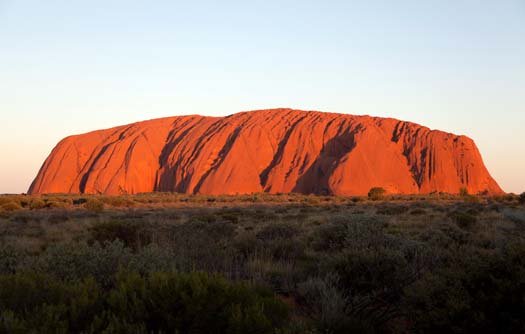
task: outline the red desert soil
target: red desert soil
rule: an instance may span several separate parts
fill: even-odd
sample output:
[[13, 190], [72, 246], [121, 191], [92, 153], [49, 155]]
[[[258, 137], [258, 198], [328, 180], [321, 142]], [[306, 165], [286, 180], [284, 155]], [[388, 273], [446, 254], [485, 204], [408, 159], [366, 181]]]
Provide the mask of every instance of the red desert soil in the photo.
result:
[[274, 109], [238, 113], [225, 117], [184, 116], [156, 119], [64, 138], [52, 151], [29, 189], [29, 193], [98, 193], [113, 194], [161, 191], [208, 194], [240, 194], [264, 192], [277, 193], [289, 192], [346, 195], [364, 195], [373, 187], [383, 187], [391, 194], [412, 194], [437, 192], [458, 193], [461, 187], [473, 194], [487, 192], [491, 194], [502, 193], [501, 189], [490, 175], [475, 144], [470, 138], [434, 130], [412, 123], [386, 118], [283, 109]]

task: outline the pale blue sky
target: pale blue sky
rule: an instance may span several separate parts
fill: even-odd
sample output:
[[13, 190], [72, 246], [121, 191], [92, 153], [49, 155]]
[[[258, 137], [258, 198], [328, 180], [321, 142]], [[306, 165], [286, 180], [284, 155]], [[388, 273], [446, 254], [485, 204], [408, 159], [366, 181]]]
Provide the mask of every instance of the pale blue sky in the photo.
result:
[[224, 115], [244, 110], [280, 107], [393, 117], [472, 137], [478, 144], [489, 170], [506, 191], [525, 192], [525, 0], [514, 0], [312, 1], [102, 1], [48, 0], [44, 1], [0, 0], [0, 193], [26, 191], [43, 161], [57, 142], [66, 135], [158, 117], [185, 114]]

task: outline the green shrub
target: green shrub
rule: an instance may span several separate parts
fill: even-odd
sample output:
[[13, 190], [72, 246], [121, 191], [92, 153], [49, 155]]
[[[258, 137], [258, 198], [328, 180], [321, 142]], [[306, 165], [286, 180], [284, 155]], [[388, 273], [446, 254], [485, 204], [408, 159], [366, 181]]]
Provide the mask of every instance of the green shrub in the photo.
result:
[[413, 333], [523, 333], [525, 329], [525, 323], [522, 318], [525, 313], [525, 248], [522, 244], [516, 246], [512, 245], [501, 253], [480, 255], [461, 254], [464, 258], [458, 258], [449, 265], [427, 274], [423, 278], [406, 289], [404, 308], [409, 320], [413, 325]]
[[166, 271], [167, 272], [176, 271], [180, 270], [178, 263], [179, 261], [178, 256], [170, 249], [164, 248], [154, 244], [150, 244], [139, 251], [130, 255], [127, 263], [123, 264], [125, 268], [131, 271], [141, 273], [139, 274], [145, 275], [154, 272]]
[[363, 202], [363, 198], [361, 197], [353, 196], [355, 197], [351, 197], [351, 199], [350, 199], [352, 203], [356, 203]]
[[102, 198], [101, 202], [113, 207], [132, 207], [134, 204], [133, 200], [125, 196], [109, 196]]
[[399, 294], [401, 289], [406, 282], [410, 275], [407, 259], [401, 251], [379, 246], [380, 247], [358, 249], [344, 252], [344, 253], [333, 258], [330, 266], [334, 269], [345, 285], [345, 290], [357, 295], [365, 295], [376, 292], [381, 292], [390, 291]]
[[[266, 290], [254, 289], [244, 285], [231, 283], [219, 277], [196, 273], [190, 274], [168, 274], [158, 273], [143, 279], [136, 275], [126, 275], [119, 279], [116, 291], [110, 295], [109, 302], [116, 310], [116, 315], [132, 323], [144, 318], [148, 319], [151, 315], [155, 316], [155, 321], [145, 321], [150, 332], [159, 332], [208, 333], [212, 332], [219, 333], [272, 333], [274, 329], [283, 326], [287, 318], [287, 308], [283, 303], [275, 299], [272, 293]], [[133, 305], [131, 310], [128, 305]], [[166, 300], [166, 296], [172, 297]]]
[[373, 187], [375, 188], [371, 188], [368, 194], [368, 198], [372, 200], [382, 200], [384, 197], [386, 193], [386, 191], [384, 188], [378, 187]]
[[[514, 197], [517, 195], [511, 194], [505, 194], [503, 195], [494, 196], [493, 198], [494, 200], [501, 203], [506, 203], [504, 202], [510, 203], [514, 202], [516, 198]], [[519, 201], [519, 196], [518, 199]]]
[[464, 201], [468, 203], [480, 203], [481, 201], [480, 197], [475, 195], [466, 195], [462, 197], [464, 197]]
[[384, 224], [383, 220], [370, 216], [358, 214], [344, 217], [335, 217], [331, 222], [321, 225], [314, 230], [309, 239], [312, 249], [319, 252], [336, 252], [341, 251], [346, 248], [367, 247], [371, 244], [375, 243], [384, 236], [383, 228]]
[[97, 212], [102, 212], [104, 209], [104, 203], [101, 201], [97, 199], [89, 199], [84, 205], [84, 206], [88, 211]]
[[149, 244], [151, 241], [150, 235], [143, 230], [142, 226], [143, 224], [127, 221], [109, 221], [107, 222], [96, 223], [89, 228], [89, 231], [91, 235], [91, 241], [96, 241], [100, 243], [103, 243], [107, 241], [121, 240], [125, 246], [135, 250], [142, 246]]
[[84, 243], [56, 244], [49, 247], [37, 256], [30, 257], [19, 251], [15, 251], [8, 246], [4, 252], [0, 247], [0, 256], [4, 256], [0, 261], [0, 273], [7, 273], [33, 271], [51, 276], [64, 281], [76, 281], [88, 277], [93, 277], [101, 286], [107, 286], [112, 284], [114, 276], [120, 268], [144, 274], [159, 271], [170, 271], [184, 269], [180, 264], [181, 256], [170, 249], [160, 247], [154, 244], [149, 245], [135, 252], [125, 246], [121, 240], [101, 244], [97, 242], [91, 245]]
[[264, 243], [262, 252], [269, 254], [273, 259], [278, 260], [293, 260], [302, 258], [305, 254], [305, 247], [304, 243], [296, 238], [291, 239], [277, 239]]
[[236, 224], [240, 222], [239, 215], [240, 213], [233, 211], [227, 211], [225, 212], [221, 212], [220, 215], [221, 220], [227, 222], [234, 224]]
[[258, 239], [265, 241], [277, 239], [289, 239], [293, 237], [299, 233], [298, 228], [290, 224], [284, 223], [272, 223], [263, 227], [256, 235]]
[[57, 200], [46, 200], [45, 203], [46, 203], [45, 206], [47, 208], [65, 208], [68, 206], [66, 202], [61, 201]]
[[85, 198], [76, 198], [78, 199], [73, 199], [72, 202], [73, 205], [80, 205], [85, 204], [88, 200]]
[[314, 250], [319, 251], [330, 252], [339, 251], [343, 249], [347, 244], [348, 240], [348, 228], [346, 224], [342, 223], [331, 223], [327, 224], [324, 224], [318, 227], [313, 233], [310, 239], [310, 245]]
[[408, 213], [411, 215], [423, 215], [427, 213], [428, 212], [424, 209], [421, 208], [417, 208], [412, 210]]
[[172, 226], [164, 232], [168, 239], [164, 246], [170, 248], [177, 256], [181, 270], [200, 270], [210, 272], [223, 272], [232, 265], [237, 255], [232, 253], [234, 249], [233, 245], [233, 238], [235, 234], [235, 224], [219, 220], [208, 223], [200, 221], [189, 221], [179, 225]]
[[8, 201], [1, 205], [0, 207], [3, 211], [10, 212], [11, 212], [23, 209], [22, 208], [22, 207], [19, 203], [19, 202], [12, 201]]
[[262, 247], [263, 249], [263, 242], [251, 233], [244, 233], [235, 238], [233, 245], [236, 252], [237, 253], [244, 258], [248, 258], [253, 255], [259, 252]]
[[125, 247], [122, 241], [117, 240], [113, 242], [107, 242], [102, 245], [97, 242], [92, 245], [88, 245], [84, 243], [56, 244], [49, 247], [41, 254], [25, 264], [27, 268], [21, 268], [22, 271], [33, 271], [52, 276], [60, 280], [69, 281], [73, 281], [80, 280], [86, 277], [94, 277], [98, 283], [105, 286], [111, 283], [116, 272], [121, 268], [127, 267], [133, 255], [130, 249]]
[[460, 187], [459, 194], [460, 196], [465, 197], [469, 196], [469, 192], [467, 188], [466, 187], [462, 187], [461, 189]]
[[8, 245], [0, 245], [0, 275], [5, 274], [10, 274], [15, 273], [18, 267], [22, 262], [25, 258], [26, 255], [25, 252], [19, 249], [16, 249]]
[[14, 329], [23, 328], [26, 332], [57, 333], [78, 332], [82, 329], [89, 329], [94, 315], [102, 312], [99, 288], [93, 280], [87, 280], [77, 283], [65, 284], [43, 275], [29, 273], [23, 274], [0, 276], [0, 311], [4, 317], [10, 317], [10, 322], [4, 324], [6, 332], [10, 332]]
[[62, 223], [68, 221], [70, 217], [69, 216], [66, 211], [62, 211], [64, 212], [59, 212], [51, 214], [48, 217], [48, 222], [51, 224], [57, 224]]
[[309, 315], [316, 320], [316, 326], [320, 333], [374, 333], [373, 326], [365, 320], [353, 317], [351, 313], [351, 297], [340, 290], [340, 280], [338, 276], [329, 272], [325, 277], [313, 277], [302, 283], [298, 287], [298, 294], [305, 306]]
[[477, 222], [477, 218], [475, 215], [468, 213], [461, 212], [457, 212], [453, 214], [453, 218], [456, 223], [460, 228], [465, 229], [469, 229], [473, 227]]
[[198, 241], [194, 239], [200, 238], [204, 241], [211, 244], [222, 241], [225, 239], [231, 239], [235, 233], [235, 225], [229, 222], [214, 220], [210, 222], [196, 221], [190, 221], [176, 227], [173, 231], [177, 239], [185, 239], [189, 241]]
[[184, 274], [168, 273], [155, 273], [144, 277], [134, 273], [120, 272], [117, 276], [115, 285], [104, 289], [91, 278], [75, 282], [62, 282], [48, 276], [30, 273], [0, 276], [0, 332], [83, 333], [117, 332], [130, 333], [273, 333], [278, 329], [284, 327], [288, 319], [288, 310], [284, 303], [275, 298], [273, 294], [267, 290], [227, 281], [223, 278], [199, 273]]
[[519, 210], [507, 208], [505, 208], [502, 212], [505, 218], [510, 220], [511, 221], [516, 223], [521, 224], [525, 223], [525, 213], [523, 210]]
[[0, 207], [4, 204], [9, 203], [7, 202], [12, 202], [11, 196], [5, 195], [0, 195]]
[[219, 220], [217, 216], [216, 216], [212, 213], [199, 213], [197, 214], [192, 216], [190, 219], [191, 222], [202, 222], [211, 223], [215, 222]]
[[388, 206], [379, 207], [377, 211], [378, 214], [387, 215], [400, 215], [408, 211], [409, 207], [402, 205], [386, 205]]
[[31, 210], [35, 210], [42, 209], [46, 207], [46, 204], [42, 199], [38, 198], [33, 198], [29, 203], [29, 207]]

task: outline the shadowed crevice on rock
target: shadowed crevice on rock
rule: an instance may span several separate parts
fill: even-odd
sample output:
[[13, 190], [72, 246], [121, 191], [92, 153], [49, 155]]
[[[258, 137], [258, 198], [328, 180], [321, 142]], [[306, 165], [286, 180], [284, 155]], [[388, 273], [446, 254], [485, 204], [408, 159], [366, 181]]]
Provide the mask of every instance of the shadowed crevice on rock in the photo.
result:
[[218, 168], [224, 160], [230, 151], [234, 143], [237, 139], [242, 129], [240, 126], [235, 128], [226, 141], [226, 142], [222, 148], [219, 152], [216, 159], [207, 171], [205, 172], [197, 183], [192, 193], [199, 193], [201, 187], [203, 183], [211, 172], [212, 172]]
[[166, 144], [162, 150], [159, 159], [159, 165], [160, 167], [155, 180], [155, 191], [175, 191], [180, 188], [181, 192], [185, 192], [185, 189], [181, 189], [181, 186], [179, 182], [175, 182], [175, 172], [181, 167], [179, 163], [172, 164], [169, 160], [173, 151], [191, 132], [194, 127], [197, 126], [204, 121], [204, 119], [200, 119], [195, 122], [194, 118], [191, 117], [180, 124], [178, 119], [173, 124], [174, 128], [170, 131], [166, 140]]
[[86, 191], [86, 186], [91, 174], [95, 169], [94, 168], [102, 157], [104, 156], [106, 152], [116, 141], [115, 141], [104, 146], [94, 159], [90, 166], [87, 170], [82, 176], [79, 186], [80, 192], [83, 193]]
[[283, 139], [279, 142], [277, 150], [270, 164], [261, 172], [259, 176], [261, 185], [263, 189], [267, 190], [267, 185], [268, 177], [273, 168], [282, 160], [283, 154], [287, 143], [291, 135], [294, 131], [300, 122], [304, 120], [308, 116], [306, 115], [294, 122], [286, 132], [283, 137]]
[[348, 131], [331, 139], [326, 142], [318, 156], [306, 171], [299, 178], [292, 192], [309, 194], [332, 195], [333, 192], [328, 183], [330, 177], [337, 166], [337, 163], [354, 149], [355, 145], [354, 137], [356, 130], [346, 130]]

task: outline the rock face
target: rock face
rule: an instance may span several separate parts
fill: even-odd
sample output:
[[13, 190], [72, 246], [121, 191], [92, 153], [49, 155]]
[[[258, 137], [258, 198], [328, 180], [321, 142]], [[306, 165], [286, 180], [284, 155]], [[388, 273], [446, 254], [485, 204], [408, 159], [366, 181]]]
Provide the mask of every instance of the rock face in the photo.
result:
[[264, 192], [277, 193], [289, 192], [346, 195], [364, 195], [373, 187], [382, 187], [393, 194], [412, 194], [437, 192], [458, 193], [461, 187], [472, 193], [503, 193], [488, 171], [474, 142], [467, 137], [434, 130], [412, 123], [387, 118], [281, 109], [237, 113], [226, 117], [185, 116], [156, 119], [65, 138], [52, 151], [29, 189], [29, 193], [96, 193], [115, 194], [160, 191], [209, 194], [240, 194]]

